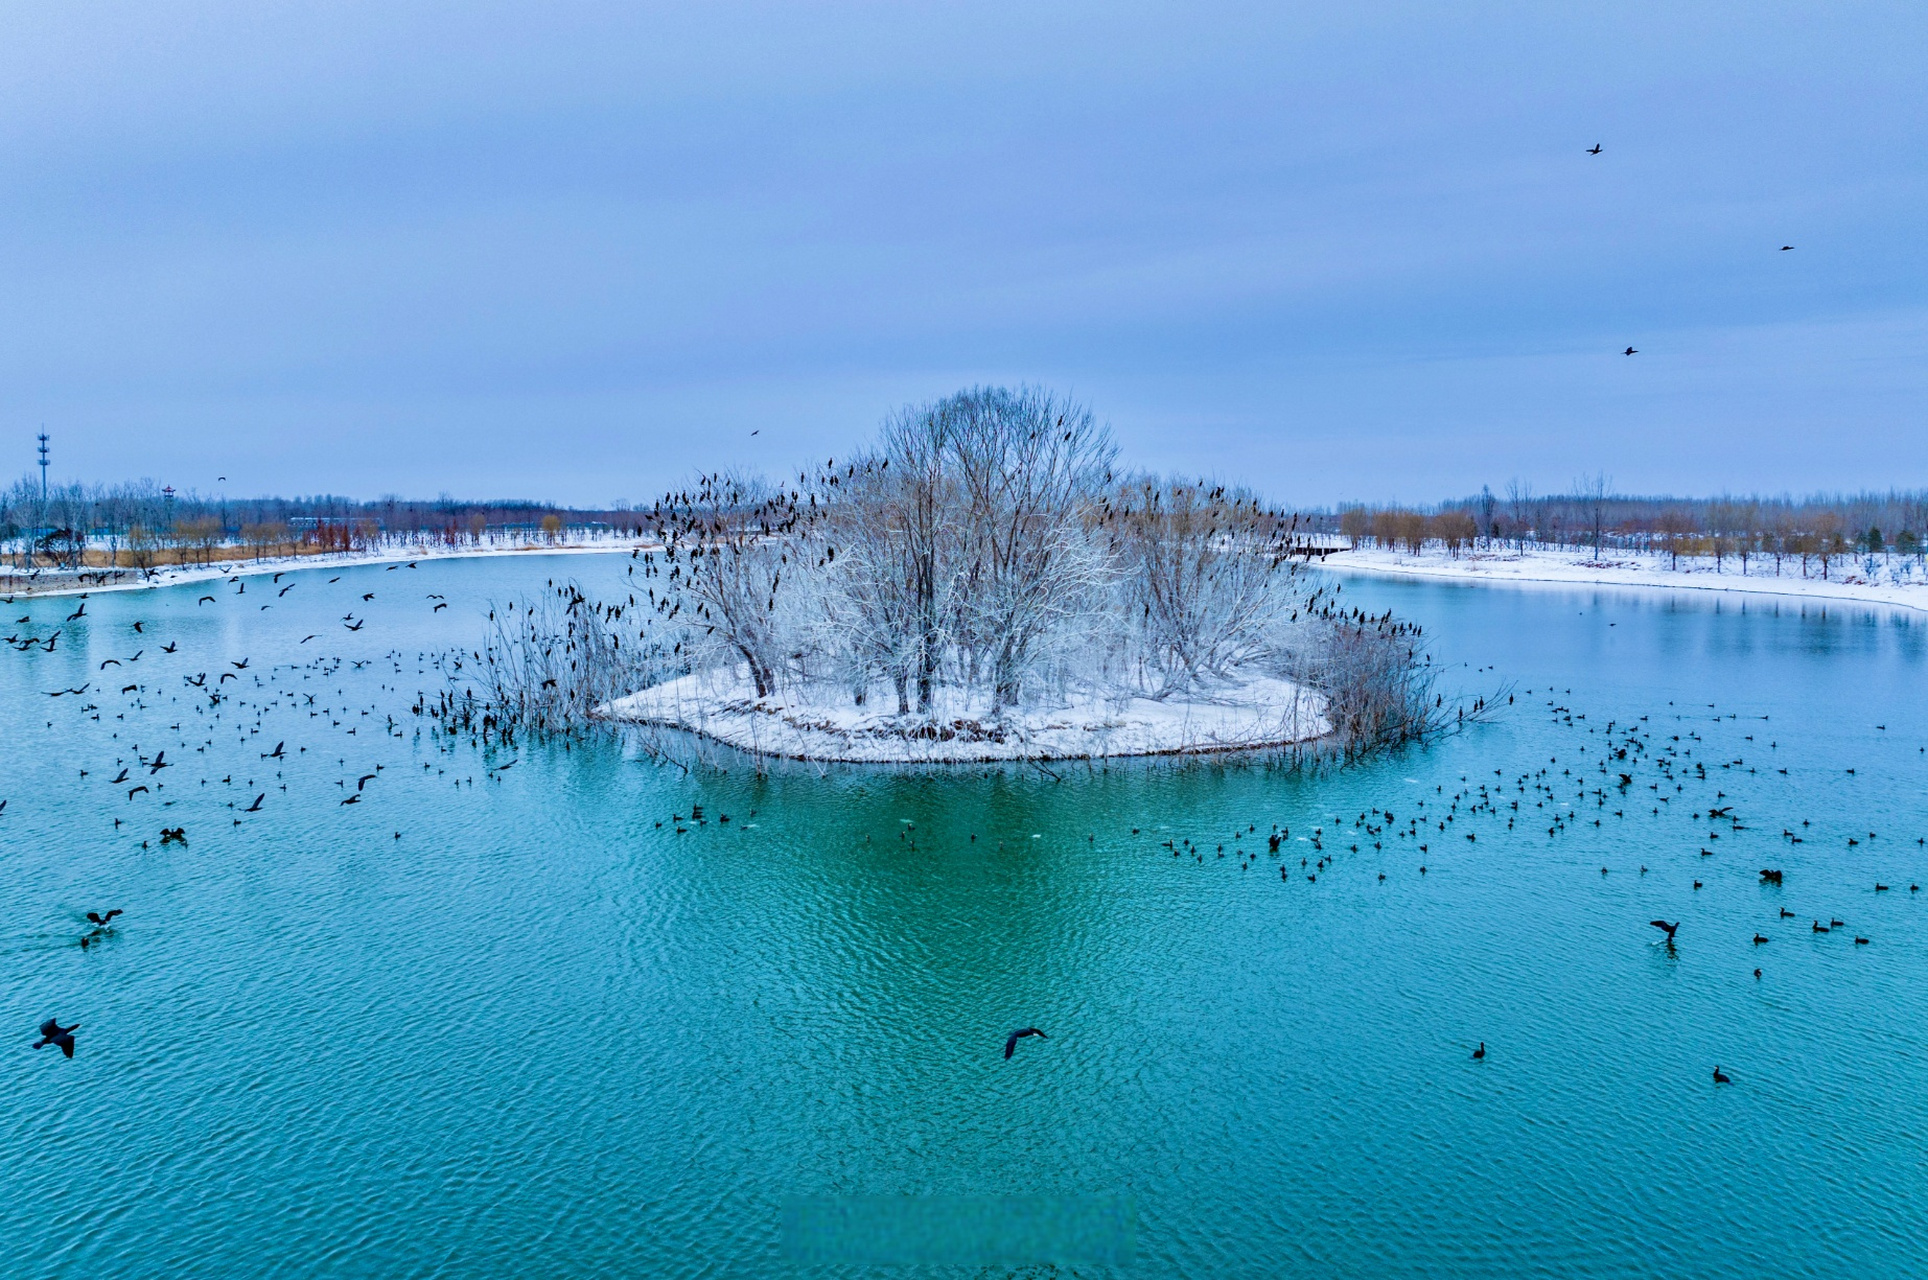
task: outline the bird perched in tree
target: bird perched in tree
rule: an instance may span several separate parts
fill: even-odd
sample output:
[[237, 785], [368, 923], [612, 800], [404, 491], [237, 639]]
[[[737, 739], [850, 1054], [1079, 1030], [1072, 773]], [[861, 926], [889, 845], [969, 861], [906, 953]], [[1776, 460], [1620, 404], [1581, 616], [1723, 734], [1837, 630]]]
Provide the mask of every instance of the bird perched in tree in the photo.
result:
[[73, 1058], [75, 1047], [72, 1033], [79, 1029], [79, 1024], [63, 1028], [59, 1026], [55, 1018], [49, 1018], [41, 1024], [39, 1030], [41, 1038], [32, 1047], [36, 1050], [51, 1044], [59, 1047], [67, 1058]]
[[1010, 1059], [1013, 1055], [1018, 1042], [1023, 1037], [1036, 1036], [1040, 1038], [1049, 1038], [1043, 1031], [1034, 1027], [1028, 1027], [1012, 1031], [1007, 1038], [1004, 1053], [1005, 1059]]

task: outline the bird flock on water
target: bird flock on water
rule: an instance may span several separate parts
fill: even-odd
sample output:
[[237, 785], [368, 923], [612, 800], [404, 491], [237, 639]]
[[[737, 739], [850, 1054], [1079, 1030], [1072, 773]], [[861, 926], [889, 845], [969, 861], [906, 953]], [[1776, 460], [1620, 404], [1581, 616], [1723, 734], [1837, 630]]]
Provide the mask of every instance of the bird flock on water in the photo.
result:
[[[1524, 837], [1558, 843], [1581, 829], [1628, 826], [1627, 860], [1594, 868], [1596, 878], [1669, 872], [1668, 905], [1646, 923], [1669, 956], [1690, 945], [1763, 954], [1785, 921], [1808, 918], [1805, 938], [1845, 936], [1853, 948], [1873, 945], [1872, 934], [1852, 929], [1837, 908], [1843, 887], [1812, 871], [1793, 880], [1769, 847], [1791, 852], [1815, 842], [1898, 849], [1908, 840], [1869, 829], [1822, 831], [1808, 817], [1763, 823], [1726, 789], [1743, 776], [1771, 783], [1790, 774], [1767, 716], [1749, 717], [1708, 704], [1597, 722], [1569, 704], [1571, 691], [1537, 690], [1549, 724], [1575, 734], [1575, 745], [1535, 767], [1461, 776], [1459, 788], [1424, 792], [1291, 826], [1248, 822], [1222, 836], [1198, 837], [1132, 826], [1130, 836], [1191, 865], [1276, 870], [1279, 884], [1327, 885], [1352, 873], [1368, 849], [1375, 856], [1366, 884], [1453, 872], [1499, 842]], [[320, 745], [290, 745], [289, 721], [338, 733], [336, 806], [360, 805], [395, 764], [376, 744], [416, 736], [391, 709], [404, 675], [453, 677], [468, 654], [449, 652], [403, 655], [402, 651], [354, 660], [318, 654], [297, 662], [258, 664], [250, 657], [205, 664], [168, 631], [179, 622], [164, 613], [126, 623], [122, 653], [92, 664], [96, 673], [115, 668], [141, 675], [125, 685], [64, 684], [42, 691], [62, 714], [107, 728], [99, 767], [80, 769], [77, 783], [101, 787], [101, 808], [116, 832], [129, 825], [140, 849], [190, 845], [188, 825], [161, 818], [183, 787], [231, 792], [229, 826], [271, 820], [296, 760], [327, 768]], [[1742, 939], [1711, 938], [1694, 923], [1695, 905], [1715, 878], [1707, 869], [1727, 866], [1741, 857], [1762, 907], [1759, 923]], [[29, 660], [100, 638], [102, 625], [83, 597], [43, 634], [35, 634], [32, 615], [16, 618], [8, 646]], [[460, 731], [437, 722], [427, 732], [445, 752], [461, 743], [508, 746], [507, 731], [464, 719]], [[76, 946], [89, 951], [116, 937], [122, 908], [88, 909]], [[254, 768], [218, 772], [202, 763], [225, 734], [249, 748]], [[73, 1057], [77, 1027], [48, 1018], [34, 1047], [54, 1046]], [[387, 699], [352, 700], [344, 674], [370, 668]], [[357, 630], [378, 593], [351, 589], [342, 629]], [[247, 596], [247, 580], [236, 576], [218, 595], [198, 595], [193, 610]], [[676, 836], [708, 824], [700, 804], [667, 820]], [[267, 586], [277, 600], [307, 581], [276, 572]], [[1029, 1025], [1008, 1034], [1005, 1059], [1027, 1038], [1050, 1039]], [[434, 700], [418, 690], [409, 711], [435, 720]], [[1630, 828], [1642, 818], [1670, 820], [1670, 834]], [[1893, 893], [1903, 881], [1883, 878], [1863, 887], [1868, 894]], [[429, 592], [422, 603], [431, 617], [448, 607], [444, 595]], [[500, 779], [515, 761], [480, 768], [482, 782]], [[916, 850], [918, 832], [908, 823], [897, 837]], [[1828, 904], [1829, 910], [1792, 911], [1790, 901]], [[309, 586], [312, 595], [344, 581], [337, 575]], [[478, 774], [452, 777], [454, 787], [474, 787]], [[1481, 1039], [1470, 1056], [1488, 1062], [1489, 1045]], [[1765, 980], [1765, 965], [1748, 961], [1753, 980]], [[1729, 874], [1714, 892], [1732, 893], [1736, 879]], [[1747, 805], [1764, 810], [1771, 802], [1756, 795]], [[366, 764], [350, 766], [350, 750]]]

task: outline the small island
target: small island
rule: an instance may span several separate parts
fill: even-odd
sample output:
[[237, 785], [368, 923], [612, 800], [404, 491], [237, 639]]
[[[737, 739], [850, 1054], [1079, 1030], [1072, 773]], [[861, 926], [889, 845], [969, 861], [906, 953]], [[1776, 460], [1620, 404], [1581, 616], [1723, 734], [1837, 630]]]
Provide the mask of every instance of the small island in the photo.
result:
[[1086, 408], [1039, 389], [976, 388], [894, 414], [872, 447], [781, 482], [740, 475], [705, 475], [649, 510], [654, 545], [635, 554], [626, 600], [594, 599], [571, 583], [544, 601], [499, 609], [482, 664], [481, 714], [510, 725], [624, 724], [694, 736], [765, 758], [849, 762], [952, 763], [1307, 750], [1347, 752], [1422, 735], [1451, 713], [1435, 695], [1416, 629], [1345, 605], [1337, 582], [1304, 570], [1323, 545], [1292, 515], [1235, 486], [1122, 471], [1109, 433]]

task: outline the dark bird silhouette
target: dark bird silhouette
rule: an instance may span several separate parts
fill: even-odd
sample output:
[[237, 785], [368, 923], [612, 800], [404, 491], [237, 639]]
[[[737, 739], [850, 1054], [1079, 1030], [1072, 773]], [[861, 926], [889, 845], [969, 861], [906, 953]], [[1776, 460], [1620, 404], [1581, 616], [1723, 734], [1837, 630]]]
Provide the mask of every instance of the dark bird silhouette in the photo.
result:
[[113, 779], [110, 779], [110, 784], [117, 785], [125, 782], [129, 775], [129, 770], [123, 766], [119, 775]]
[[1676, 932], [1679, 926], [1678, 922], [1671, 923], [1658, 919], [1650, 921], [1650, 926], [1663, 930], [1666, 934], [1668, 943], [1674, 942]]
[[132, 625], [133, 630], [137, 633], [143, 633], [143, 627], [144, 625], [142, 621], [135, 621]]
[[85, 613], [86, 605], [84, 600], [73, 614], [67, 616], [66, 621], [70, 622], [82, 618]]
[[342, 805], [347, 805], [359, 803], [361, 799], [359, 792], [348, 796], [339, 803]]
[[119, 660], [115, 659], [108, 659], [100, 663], [98, 670], [103, 670], [110, 665], [118, 666], [123, 664]]
[[1602, 153], [1603, 149], [1601, 145], [1596, 143], [1596, 145], [1591, 148], [1585, 150], [1587, 154], [1596, 155]]
[[260, 811], [262, 807], [262, 803], [265, 798], [265, 793], [261, 793], [256, 798], [252, 805], [241, 812], [248, 813], [252, 813]]
[[1041, 1038], [1048, 1038], [1047, 1034], [1033, 1026], [1012, 1031], [1007, 1038], [1004, 1052], [1004, 1056], [1008, 1061], [1013, 1055], [1017, 1044], [1020, 1039], [1025, 1037], [1034, 1036]]
[[278, 741], [274, 750], [268, 753], [261, 754], [260, 758], [265, 759], [280, 759], [284, 758], [285, 752], [285, 741]]
[[1780, 247], [1780, 251], [1789, 251], [1793, 250], [1794, 246], [1790, 245], [1784, 245]]
[[359, 793], [365, 786], [368, 781], [376, 779], [378, 775], [374, 773], [361, 776], [358, 780], [357, 789]]
[[1484, 1042], [1480, 1042], [1478, 1046], [1471, 1056], [1474, 1061], [1482, 1061], [1486, 1055], [1486, 1049]]
[[1717, 1084], [1722, 1084], [1731, 1083], [1731, 1078], [1722, 1072], [1719, 1066], [1715, 1065], [1712, 1075], [1713, 1082]]
[[1752, 941], [1754, 945], [1760, 945], [1768, 942], [1769, 938], [1758, 933], [1753, 936]]
[[161, 647], [161, 652], [168, 654], [176, 653], [179, 645], [173, 641], [168, 644]]
[[149, 764], [150, 772], [151, 777], [161, 769], [172, 766], [165, 762], [165, 750], [158, 752], [154, 760]]
[[173, 828], [163, 828], [160, 833], [160, 840], [163, 845], [170, 843], [186, 844], [184, 827], [177, 827]]
[[129, 790], [128, 797], [130, 801], [136, 794], [149, 792], [150, 789], [144, 785], [139, 785]]
[[1630, 356], [1638, 353], [1638, 349], [1628, 346], [1622, 354], [1626, 356]]
[[75, 1043], [72, 1037], [74, 1032], [80, 1029], [79, 1024], [63, 1028], [59, 1026], [56, 1019], [50, 1017], [39, 1026], [40, 1038], [32, 1047], [37, 1050], [48, 1045], [54, 1045], [60, 1048], [65, 1056], [70, 1059], [74, 1056]]
[[246, 670], [251, 659], [244, 659], [238, 662], [231, 662], [231, 665], [237, 670]]
[[200, 604], [216, 602], [216, 597], [211, 595], [207, 595], [199, 598], [197, 602], [197, 608]]
[[448, 606], [445, 601], [433, 606], [431, 612], [438, 611], [447, 608]]
[[85, 917], [89, 922], [101, 927], [106, 927], [113, 918], [123, 913], [122, 909], [111, 909], [103, 914], [92, 911], [85, 912]]

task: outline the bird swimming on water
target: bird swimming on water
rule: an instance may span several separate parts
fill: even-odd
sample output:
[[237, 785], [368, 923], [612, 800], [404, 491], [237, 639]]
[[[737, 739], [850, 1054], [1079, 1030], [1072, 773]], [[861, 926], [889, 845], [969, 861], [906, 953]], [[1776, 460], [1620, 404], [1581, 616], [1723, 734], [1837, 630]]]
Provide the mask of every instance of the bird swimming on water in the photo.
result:
[[1482, 1040], [1471, 1056], [1474, 1061], [1482, 1061], [1486, 1055], [1486, 1048]]
[[1010, 1059], [1013, 1055], [1018, 1042], [1023, 1037], [1036, 1036], [1040, 1038], [1049, 1038], [1043, 1031], [1034, 1027], [1028, 1027], [1012, 1031], [1007, 1038], [1004, 1053], [1005, 1059]]

